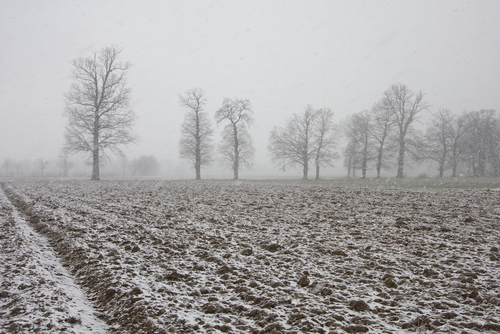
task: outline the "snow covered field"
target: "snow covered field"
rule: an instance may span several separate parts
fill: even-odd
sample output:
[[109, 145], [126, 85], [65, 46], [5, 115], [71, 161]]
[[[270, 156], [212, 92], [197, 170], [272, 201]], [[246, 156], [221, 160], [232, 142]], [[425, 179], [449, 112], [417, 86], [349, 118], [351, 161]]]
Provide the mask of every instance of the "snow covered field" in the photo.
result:
[[[437, 191], [353, 188], [309, 185], [273, 184], [268, 182], [112, 181], [22, 181], [2, 183], [2, 189], [20, 214], [1, 193], [1, 226], [0, 332], [59, 332], [168, 333], [358, 333], [420, 332], [500, 332], [500, 192], [484, 190], [443, 190]], [[43, 239], [47, 239], [65, 269], [59, 267]], [[78, 296], [69, 273], [86, 295]], [[24, 219], [41, 235], [42, 239], [23, 224]]]

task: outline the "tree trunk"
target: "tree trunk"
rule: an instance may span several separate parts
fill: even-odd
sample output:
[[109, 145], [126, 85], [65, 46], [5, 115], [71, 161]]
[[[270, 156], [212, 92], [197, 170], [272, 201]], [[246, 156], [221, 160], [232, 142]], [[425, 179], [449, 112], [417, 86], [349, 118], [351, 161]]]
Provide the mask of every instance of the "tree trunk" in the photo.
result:
[[195, 166], [196, 180], [200, 180], [201, 178], [201, 155], [200, 148], [201, 144], [200, 131], [200, 125], [199, 114], [198, 110], [195, 110], [196, 120], [196, 133], [195, 140], [196, 138], [195, 157]]
[[402, 139], [400, 139], [400, 144], [398, 158], [398, 162], [397, 178], [403, 178], [404, 160], [405, 149], [405, 145], [404, 138]]
[[238, 170], [238, 169], [235, 165], [234, 172], [234, 178], [232, 179], [237, 180], [239, 179]]
[[199, 164], [198, 163], [195, 167], [196, 173], [196, 180], [201, 180], [201, 169]]
[[92, 176], [92, 180], [100, 180], [99, 163], [99, 147], [95, 145], [94, 147], [93, 154], [93, 163]]
[[443, 178], [444, 174], [444, 162], [440, 162], [439, 169], [439, 177], [442, 178]]
[[233, 167], [234, 171], [234, 180], [238, 180], [239, 176], [238, 174], [239, 166], [239, 150], [238, 133], [236, 125], [234, 125], [235, 147], [234, 145], [234, 163]]
[[93, 159], [92, 180], [100, 180], [99, 161], [99, 147], [98, 138], [99, 140], [98, 131], [96, 130], [94, 131], [93, 146], [94, 144], [93, 151], [93, 155], [92, 159]]
[[305, 161], [303, 167], [303, 180], [307, 180], [308, 178], [308, 163], [309, 162]]
[[383, 148], [382, 144], [379, 148], [377, 158], [376, 170], [377, 172], [377, 178], [380, 178], [381, 170], [383, 155]]
[[201, 157], [199, 141], [197, 138], [197, 142], [195, 150], [195, 166], [196, 180], [200, 180], [201, 178]]
[[352, 157], [349, 157], [347, 168], [348, 170], [347, 177], [350, 178], [351, 176], [352, 159]]
[[315, 179], [318, 180], [319, 180], [320, 169], [320, 165], [318, 160], [316, 160], [316, 174]]

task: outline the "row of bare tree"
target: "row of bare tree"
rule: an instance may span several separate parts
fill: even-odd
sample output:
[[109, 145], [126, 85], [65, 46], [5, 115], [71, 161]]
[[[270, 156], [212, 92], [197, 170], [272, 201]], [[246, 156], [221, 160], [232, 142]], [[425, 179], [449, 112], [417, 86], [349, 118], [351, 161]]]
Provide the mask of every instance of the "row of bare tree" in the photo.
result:
[[[136, 119], [134, 112], [129, 108], [130, 100], [130, 90], [125, 82], [130, 63], [118, 60], [122, 49], [114, 45], [95, 52], [89, 57], [72, 60], [74, 82], [66, 96], [66, 115], [68, 119], [65, 135], [65, 150], [75, 153], [88, 153], [89, 161], [93, 166], [92, 179], [96, 180], [100, 179], [99, 165], [108, 158], [107, 152], [122, 155], [121, 146], [134, 142], [136, 138], [131, 129]], [[222, 106], [215, 114], [216, 123], [225, 123], [222, 141], [218, 148], [221, 165], [230, 167], [234, 173], [234, 178], [238, 179], [238, 172], [242, 168], [251, 166], [254, 151], [248, 127], [253, 121], [250, 101], [243, 99], [225, 99]], [[200, 89], [193, 89], [180, 96], [181, 104], [189, 109], [181, 129], [180, 155], [194, 164], [197, 179], [201, 178], [201, 167], [209, 165], [214, 160], [212, 139], [213, 131], [207, 116], [203, 109], [207, 101]], [[144, 167], [138, 160], [133, 167], [139, 174]]]
[[[379, 178], [381, 170], [392, 168], [395, 162], [398, 177], [404, 177], [405, 162], [409, 156], [417, 161], [428, 160], [436, 161], [439, 166], [439, 175], [443, 176], [444, 170], [449, 167], [454, 177], [461, 165], [473, 176], [500, 175], [500, 137], [499, 122], [493, 110], [484, 110], [455, 115], [446, 110], [441, 110], [433, 116], [433, 121], [424, 135], [414, 127], [421, 114], [429, 109], [422, 92], [414, 93], [405, 84], [395, 84], [390, 87], [370, 111], [362, 111], [351, 116], [338, 127], [333, 122], [333, 112], [325, 107], [317, 110], [308, 105], [303, 113], [294, 115], [287, 120], [284, 127], [275, 127], [270, 134], [268, 149], [273, 163], [284, 170], [288, 167], [302, 166], [304, 180], [308, 177], [310, 163], [314, 162], [317, 179], [322, 167], [331, 166], [339, 157], [337, 145], [342, 135], [346, 141], [346, 146], [342, 151], [348, 176], [354, 176], [358, 169], [364, 178], [368, 169], [375, 168]], [[66, 115], [68, 120], [63, 151], [67, 154], [79, 152], [86, 153], [93, 167], [92, 179], [99, 180], [99, 166], [107, 157], [107, 152], [122, 154], [120, 147], [135, 141], [136, 137], [131, 130], [136, 118], [130, 107], [130, 90], [127, 86], [126, 77], [130, 64], [119, 60], [121, 48], [111, 46], [95, 52], [91, 57], [72, 60], [74, 82], [66, 96]], [[201, 168], [216, 161], [233, 170], [234, 180], [239, 178], [239, 170], [251, 167], [254, 153], [249, 127], [253, 122], [253, 113], [249, 99], [225, 99], [214, 115], [217, 124], [224, 124], [221, 143], [216, 147], [213, 142], [213, 131], [210, 118], [204, 109], [207, 102], [201, 89], [194, 88], [179, 96], [181, 104], [187, 111], [182, 127], [179, 145], [181, 158], [188, 160], [194, 167], [197, 179], [201, 179]], [[137, 161], [137, 171], [142, 168]]]
[[[254, 149], [248, 127], [253, 123], [252, 110], [249, 100], [245, 99], [233, 99], [225, 98], [221, 108], [216, 111], [215, 119], [218, 124], [225, 123], [222, 134], [222, 141], [217, 148], [220, 164], [233, 170], [234, 179], [238, 179], [240, 169], [251, 167], [254, 153]], [[194, 88], [179, 96], [182, 105], [188, 108], [186, 116], [181, 128], [181, 138], [179, 144], [181, 157], [191, 162], [195, 169], [196, 179], [201, 179], [201, 166], [210, 166], [215, 159], [214, 153], [215, 149], [213, 142], [213, 131], [209, 117], [204, 110], [206, 99], [202, 90], [198, 88]]]
[[439, 176], [443, 178], [444, 170], [451, 169], [454, 178], [460, 168], [461, 173], [472, 176], [500, 176], [500, 120], [495, 115], [495, 110], [484, 110], [467, 112], [457, 115], [446, 109], [440, 109], [433, 117], [432, 122], [423, 136], [416, 136], [414, 157], [418, 160], [428, 160], [436, 162], [438, 166]]
[[[28, 176], [44, 176], [44, 172], [49, 162], [47, 159], [40, 158], [35, 161], [25, 160], [21, 161], [17, 161], [10, 158], [5, 158], [0, 166], [1, 170], [1, 174], [7, 177], [16, 177], [16, 178]], [[33, 171], [34, 168], [38, 170], [39, 174]]]
[[457, 115], [446, 109], [442, 109], [432, 114], [430, 123], [423, 132], [415, 128], [413, 123], [418, 120], [419, 112], [428, 109], [428, 105], [422, 101], [423, 93], [414, 94], [405, 85], [397, 84], [386, 91], [383, 98], [368, 111], [364, 111], [353, 114], [343, 123], [343, 131], [347, 140], [347, 145], [343, 151], [344, 164], [348, 171], [348, 176], [355, 176], [356, 170], [360, 170], [364, 178], [368, 169], [375, 168], [379, 178], [382, 169], [391, 169], [396, 159], [397, 177], [403, 177], [406, 152], [414, 162], [430, 161], [437, 164], [439, 177], [443, 177], [446, 170], [450, 169], [452, 178], [456, 176], [459, 170], [463, 174], [473, 176], [500, 176], [500, 120], [496, 118], [494, 110], [484, 110], [467, 112]]
[[355, 113], [344, 122], [344, 133], [347, 140], [347, 145], [343, 152], [344, 164], [348, 171], [348, 176], [355, 175], [356, 168], [362, 171], [362, 177], [366, 177], [367, 171], [373, 163], [379, 178], [381, 170], [390, 168], [395, 155], [397, 155], [397, 177], [401, 179], [404, 175], [405, 158], [408, 148], [408, 143], [414, 132], [413, 124], [418, 118], [422, 111], [428, 110], [428, 105], [423, 99], [424, 95], [421, 91], [417, 93], [412, 92], [405, 84], [395, 84], [385, 91], [382, 99], [373, 106], [371, 110]]

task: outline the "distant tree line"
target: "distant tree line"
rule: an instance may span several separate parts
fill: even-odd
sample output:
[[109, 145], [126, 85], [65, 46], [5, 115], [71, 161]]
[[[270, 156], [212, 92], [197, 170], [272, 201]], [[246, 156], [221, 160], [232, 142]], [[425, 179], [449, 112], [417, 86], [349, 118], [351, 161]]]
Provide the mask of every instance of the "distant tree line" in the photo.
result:
[[425, 103], [421, 92], [415, 94], [404, 85], [398, 83], [386, 91], [383, 98], [368, 111], [364, 111], [353, 114], [344, 122], [343, 129], [347, 144], [343, 152], [344, 164], [348, 171], [348, 176], [355, 176], [356, 170], [361, 170], [362, 177], [366, 177], [366, 169], [375, 168], [378, 178], [382, 169], [388, 170], [397, 167], [397, 177], [403, 177], [406, 153], [416, 163], [428, 161], [436, 164], [439, 177], [443, 177], [446, 170], [451, 170], [451, 176], [464, 175], [478, 177], [492, 176], [496, 177], [500, 176], [500, 121], [493, 110], [485, 110], [465, 112], [459, 115], [443, 108], [431, 114], [431, 121], [424, 131], [420, 131], [413, 126], [423, 111], [428, 111], [429, 105]]
[[[332, 167], [342, 154], [348, 177], [355, 177], [358, 170], [365, 179], [368, 170], [374, 169], [378, 178], [383, 170], [396, 169], [396, 177], [402, 178], [409, 159], [414, 164], [426, 161], [436, 163], [439, 177], [443, 177], [445, 171], [450, 169], [454, 178], [458, 173], [471, 176], [500, 176], [500, 122], [493, 109], [467, 112], [457, 116], [444, 108], [433, 114], [421, 91], [416, 93], [403, 84], [394, 84], [385, 91], [382, 98], [370, 109], [352, 114], [339, 125], [333, 123], [334, 112], [327, 108], [315, 109], [308, 104], [303, 112], [292, 115], [282, 127], [275, 126], [270, 135], [268, 149], [272, 162], [283, 171], [290, 167], [301, 166], [303, 179], [307, 179], [311, 164], [315, 170], [315, 178], [319, 180], [321, 168]], [[221, 143], [218, 148], [219, 162], [233, 170], [234, 179], [238, 179], [238, 171], [241, 167], [250, 169], [254, 151], [248, 129], [253, 120], [249, 100], [225, 99], [222, 106], [215, 114], [217, 123], [225, 122]], [[201, 89], [193, 89], [180, 96], [181, 105], [188, 107], [180, 142], [181, 156], [194, 164], [197, 179], [201, 178], [200, 167], [209, 165], [216, 159], [212, 140], [213, 132], [209, 118], [203, 110], [206, 101]], [[424, 112], [431, 112], [431, 122], [423, 132], [415, 126]], [[342, 141], [346, 144], [342, 149], [338, 146]]]
[[0, 175], [11, 178], [34, 177], [42, 177], [47, 176], [47, 167], [52, 167], [48, 172], [49, 176], [67, 176], [67, 172], [74, 166], [72, 161], [69, 161], [67, 156], [61, 154], [58, 160], [54, 161], [50, 161], [43, 158], [39, 158], [33, 161], [26, 159], [18, 161], [8, 158], [4, 159], [0, 165]]

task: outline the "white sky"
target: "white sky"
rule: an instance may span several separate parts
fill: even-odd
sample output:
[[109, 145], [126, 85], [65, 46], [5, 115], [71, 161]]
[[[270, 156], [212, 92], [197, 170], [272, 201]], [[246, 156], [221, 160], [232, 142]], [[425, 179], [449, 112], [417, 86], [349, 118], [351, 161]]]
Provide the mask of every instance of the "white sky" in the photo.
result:
[[[122, 60], [132, 62], [128, 84], [132, 88], [133, 108], [139, 118], [134, 129], [142, 139], [125, 150], [129, 160], [144, 154], [154, 154], [158, 159], [181, 163], [178, 152], [179, 131], [185, 112], [179, 105], [178, 94], [196, 86], [204, 89], [208, 100], [207, 110], [212, 116], [225, 97], [250, 99], [255, 113], [255, 124], [251, 131], [256, 149], [255, 164], [256, 172], [266, 168], [278, 171], [270, 163], [266, 146], [272, 126], [282, 126], [286, 118], [303, 111], [308, 103], [315, 108], [327, 107], [334, 111], [338, 121], [355, 112], [370, 108], [391, 84], [399, 82], [406, 84], [414, 91], [422, 90], [433, 110], [447, 108], [457, 113], [467, 110], [494, 109], [500, 112], [500, 1], [410, 1], [306, 1], [302, 0], [194, 1], [68, 1], [64, 0], [44, 1], [0, 0], [0, 159], [56, 159], [62, 146], [65, 122], [63, 94], [71, 84], [71, 59], [90, 55], [92, 51], [113, 44], [123, 47]], [[219, 141], [221, 127], [217, 127], [215, 139]]]

